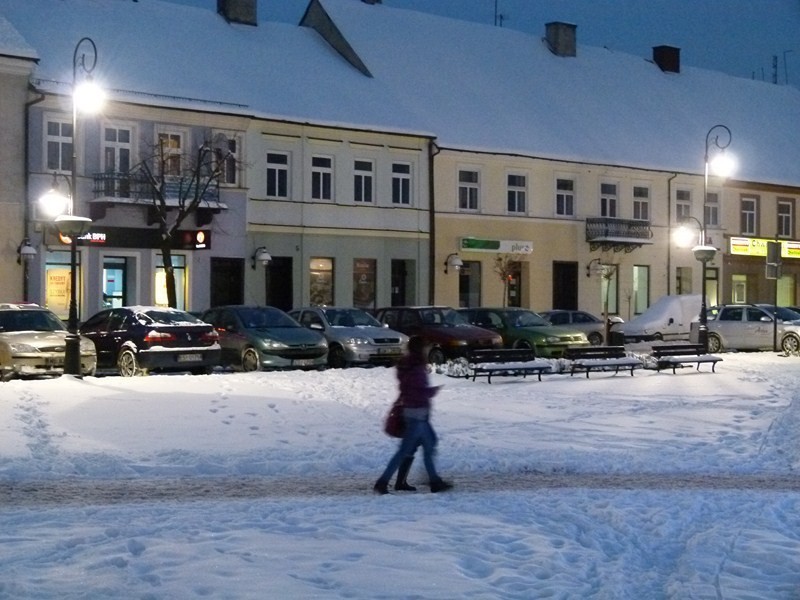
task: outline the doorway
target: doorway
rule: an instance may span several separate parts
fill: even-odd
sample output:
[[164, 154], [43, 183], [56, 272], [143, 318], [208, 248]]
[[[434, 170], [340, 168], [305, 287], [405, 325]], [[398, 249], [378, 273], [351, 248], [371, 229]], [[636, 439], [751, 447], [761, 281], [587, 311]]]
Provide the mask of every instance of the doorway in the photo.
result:
[[118, 308], [129, 305], [128, 292], [128, 257], [119, 257], [107, 256], [103, 258], [102, 308]]
[[210, 261], [210, 307], [242, 304], [244, 300], [244, 259], [234, 258], [212, 257]]
[[285, 257], [273, 256], [272, 260], [265, 268], [265, 304], [278, 308], [284, 311], [289, 311], [294, 308], [293, 283], [293, 261], [292, 257]]
[[578, 262], [553, 262], [553, 278], [552, 309], [578, 310]]

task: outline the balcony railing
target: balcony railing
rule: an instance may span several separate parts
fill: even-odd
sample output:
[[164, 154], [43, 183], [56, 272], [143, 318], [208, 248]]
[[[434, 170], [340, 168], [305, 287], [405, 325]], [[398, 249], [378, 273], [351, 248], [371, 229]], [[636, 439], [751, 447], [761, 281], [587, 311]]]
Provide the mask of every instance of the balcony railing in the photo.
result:
[[651, 239], [653, 235], [649, 221], [611, 218], [607, 217], [586, 218], [586, 240], [593, 249], [599, 248], [630, 251], [637, 247], [651, 243]]
[[[94, 196], [95, 202], [104, 201], [111, 203], [117, 202], [130, 204], [143, 203], [150, 203], [154, 197], [153, 188], [141, 174], [112, 172], [94, 174]], [[167, 179], [165, 183], [165, 199], [169, 205], [176, 205], [181, 198], [191, 200], [194, 195], [193, 182], [176, 177]], [[219, 201], [219, 188], [215, 181], [203, 194], [201, 200], [203, 205], [216, 205]]]

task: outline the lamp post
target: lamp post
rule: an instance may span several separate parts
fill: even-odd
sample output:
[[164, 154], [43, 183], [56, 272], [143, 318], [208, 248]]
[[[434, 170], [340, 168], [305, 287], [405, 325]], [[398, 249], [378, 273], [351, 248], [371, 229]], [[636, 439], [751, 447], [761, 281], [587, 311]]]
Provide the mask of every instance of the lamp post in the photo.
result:
[[[712, 163], [715, 173], [725, 176], [729, 174], [732, 169], [732, 162], [724, 151], [730, 145], [732, 138], [730, 129], [726, 125], [718, 124], [710, 128], [705, 139], [702, 214], [703, 218], [701, 222], [694, 218], [700, 226], [699, 244], [692, 249], [695, 259], [701, 262], [702, 266], [701, 277], [702, 277], [701, 306], [699, 318], [698, 339], [703, 348], [704, 352], [708, 352], [707, 296], [707, 263], [713, 260], [717, 249], [707, 243], [707, 212], [706, 208], [708, 189], [709, 168]], [[709, 150], [714, 146], [719, 151], [713, 161], [709, 161]]]
[[[72, 102], [72, 148], [69, 183], [69, 198], [59, 198], [56, 179], [53, 189], [40, 199], [40, 203], [45, 209], [57, 207], [60, 201], [61, 206], [54, 222], [63, 238], [68, 238], [70, 246], [70, 291], [67, 327], [68, 331], [65, 341], [65, 351], [64, 374], [81, 376], [80, 337], [78, 333], [77, 288], [77, 238], [86, 232], [92, 220], [74, 215], [77, 193], [77, 132], [78, 110], [85, 112], [96, 112], [102, 104], [104, 95], [100, 89], [92, 80], [92, 74], [97, 62], [97, 49], [93, 40], [85, 36], [79, 40], [75, 47], [73, 55]], [[79, 83], [79, 73], [82, 79]]]

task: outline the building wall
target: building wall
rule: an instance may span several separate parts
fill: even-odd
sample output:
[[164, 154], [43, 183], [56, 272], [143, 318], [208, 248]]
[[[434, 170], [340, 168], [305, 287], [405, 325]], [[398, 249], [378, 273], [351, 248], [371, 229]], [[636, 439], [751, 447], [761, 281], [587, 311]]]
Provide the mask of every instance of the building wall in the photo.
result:
[[24, 220], [25, 194], [25, 105], [28, 100], [27, 83], [33, 65], [32, 61], [17, 60], [10, 58], [0, 58], [0, 120], [3, 142], [0, 146], [0, 180], [2, 184], [0, 195], [0, 279], [3, 289], [0, 293], [0, 301], [12, 302], [27, 300], [25, 279], [27, 265], [17, 263], [18, 248], [26, 235]]

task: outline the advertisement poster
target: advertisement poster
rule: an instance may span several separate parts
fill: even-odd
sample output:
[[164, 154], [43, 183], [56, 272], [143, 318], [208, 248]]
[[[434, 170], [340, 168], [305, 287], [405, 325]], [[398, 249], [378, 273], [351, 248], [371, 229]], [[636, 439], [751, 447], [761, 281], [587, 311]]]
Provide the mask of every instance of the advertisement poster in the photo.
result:
[[68, 318], [69, 311], [70, 289], [70, 268], [51, 267], [47, 269], [46, 292], [46, 306], [60, 318], [64, 319]]

